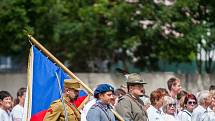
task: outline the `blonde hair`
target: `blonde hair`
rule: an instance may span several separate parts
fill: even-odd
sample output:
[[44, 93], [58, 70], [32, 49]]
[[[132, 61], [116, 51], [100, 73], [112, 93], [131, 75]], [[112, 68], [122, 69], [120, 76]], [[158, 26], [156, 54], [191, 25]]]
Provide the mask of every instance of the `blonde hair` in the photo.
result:
[[164, 96], [163, 108], [162, 106], [163, 110], [163, 111], [165, 114], [167, 110], [167, 106], [168, 104], [172, 104], [176, 103], [174, 99], [172, 97], [168, 96]]

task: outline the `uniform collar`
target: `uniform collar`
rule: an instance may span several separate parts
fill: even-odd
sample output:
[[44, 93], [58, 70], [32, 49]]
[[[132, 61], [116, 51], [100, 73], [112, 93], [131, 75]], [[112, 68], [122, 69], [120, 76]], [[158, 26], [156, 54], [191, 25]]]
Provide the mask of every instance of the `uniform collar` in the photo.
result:
[[70, 103], [72, 102], [70, 100], [69, 97], [64, 96], [64, 100], [65, 100]]
[[129, 94], [133, 99], [138, 100], [140, 99], [137, 97], [136, 97], [130, 93]]
[[108, 104], [104, 104], [101, 100], [98, 100], [96, 101], [97, 105], [98, 105], [103, 108], [107, 110], [108, 109], [112, 109], [112, 106]]

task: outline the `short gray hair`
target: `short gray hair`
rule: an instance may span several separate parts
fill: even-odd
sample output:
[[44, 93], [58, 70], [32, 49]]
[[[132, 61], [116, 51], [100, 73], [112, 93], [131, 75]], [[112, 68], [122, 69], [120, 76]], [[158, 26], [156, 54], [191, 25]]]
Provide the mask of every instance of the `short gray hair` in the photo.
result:
[[200, 104], [202, 104], [207, 97], [211, 95], [210, 94], [208, 90], [202, 90], [204, 91], [200, 91], [197, 95], [197, 99]]

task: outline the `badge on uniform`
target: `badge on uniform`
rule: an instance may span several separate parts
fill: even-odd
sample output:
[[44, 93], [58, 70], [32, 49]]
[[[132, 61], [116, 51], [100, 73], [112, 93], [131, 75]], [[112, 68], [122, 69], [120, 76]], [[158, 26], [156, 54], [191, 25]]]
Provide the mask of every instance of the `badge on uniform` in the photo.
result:
[[52, 114], [54, 112], [52, 111], [54, 110], [50, 109], [46, 112], [50, 112]]

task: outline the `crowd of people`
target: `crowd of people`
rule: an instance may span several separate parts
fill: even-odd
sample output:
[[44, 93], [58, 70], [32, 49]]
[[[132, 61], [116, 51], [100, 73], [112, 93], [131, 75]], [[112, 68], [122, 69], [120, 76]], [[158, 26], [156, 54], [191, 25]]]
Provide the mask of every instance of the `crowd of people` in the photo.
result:
[[17, 93], [17, 97], [14, 101], [13, 98], [9, 92], [7, 91], [0, 91], [0, 121], [21, 121], [23, 116], [24, 106], [26, 92], [26, 88], [20, 88]]
[[[54, 101], [50, 106], [44, 118], [44, 121], [62, 121], [66, 120], [71, 121], [117, 121], [121, 118], [125, 121], [215, 121], [215, 86], [212, 84], [208, 90], [203, 90], [195, 94], [186, 91], [182, 89], [181, 84], [181, 80], [175, 77], [170, 78], [167, 82], [168, 89], [162, 88], [158, 88], [151, 92], [148, 97], [145, 93], [144, 85], [147, 84], [141, 77], [139, 74], [133, 73], [128, 75], [127, 74], [126, 85], [122, 86], [115, 90], [110, 84], [100, 84], [95, 88], [93, 98], [86, 103], [83, 109], [79, 111], [73, 103], [77, 98], [78, 94], [78, 91], [81, 86], [79, 82], [74, 80], [72, 81], [64, 81], [64, 98]], [[20, 88], [17, 93], [17, 98], [14, 102], [12, 97], [9, 92], [5, 91], [0, 91], [0, 121], [21, 121], [22, 119], [26, 88]]]
[[[113, 86], [106, 84], [98, 85], [97, 90], [100, 90], [100, 96], [94, 94], [95, 99], [90, 102], [84, 107], [82, 115], [82, 121], [117, 121], [117, 119], [112, 116], [110, 110], [113, 109], [126, 121], [215, 121], [215, 86], [213, 85], [210, 86], [209, 90], [203, 90], [195, 94], [186, 91], [182, 89], [181, 84], [181, 80], [175, 77], [170, 78], [167, 82], [168, 89], [162, 88], [158, 88], [151, 92], [149, 96], [145, 95], [145, 91], [144, 86], [146, 84], [139, 74], [129, 74], [127, 77], [127, 89], [123, 88], [116, 89], [115, 91], [107, 88]], [[120, 94], [117, 90], [121, 90]], [[103, 87], [101, 90], [101, 85]], [[85, 116], [87, 118], [83, 118]]]

